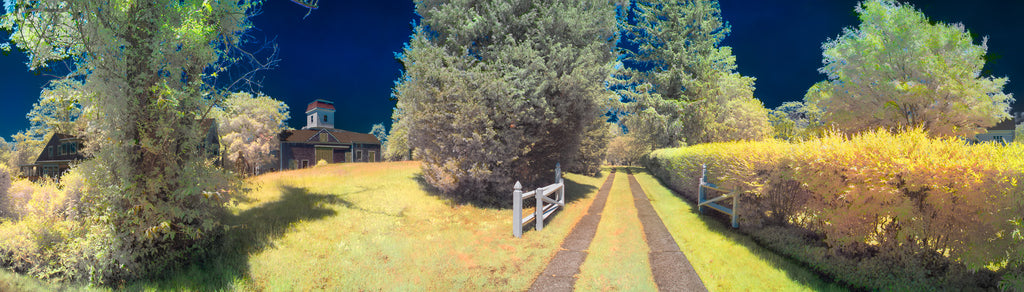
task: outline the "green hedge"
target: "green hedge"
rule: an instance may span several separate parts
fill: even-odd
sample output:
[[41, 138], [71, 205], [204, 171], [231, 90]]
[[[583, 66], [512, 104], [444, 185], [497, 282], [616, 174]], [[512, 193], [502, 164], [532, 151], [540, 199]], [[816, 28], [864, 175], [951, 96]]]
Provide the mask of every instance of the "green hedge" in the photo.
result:
[[877, 131], [848, 137], [836, 135], [800, 143], [777, 141], [714, 143], [688, 147], [656, 150], [647, 161], [648, 168], [665, 183], [689, 199], [696, 200], [702, 164], [708, 164], [709, 180], [725, 188], [743, 190], [739, 209], [741, 229], [766, 246], [802, 261], [822, 272], [858, 288], [910, 290], [995, 288], [1002, 274], [1015, 273], [1019, 278], [1020, 260], [1012, 255], [1020, 253], [1023, 244], [1012, 235], [1021, 228], [1012, 221], [1021, 219], [1024, 200], [1024, 143], [969, 145], [955, 138], [931, 138], [920, 129], [899, 134]]

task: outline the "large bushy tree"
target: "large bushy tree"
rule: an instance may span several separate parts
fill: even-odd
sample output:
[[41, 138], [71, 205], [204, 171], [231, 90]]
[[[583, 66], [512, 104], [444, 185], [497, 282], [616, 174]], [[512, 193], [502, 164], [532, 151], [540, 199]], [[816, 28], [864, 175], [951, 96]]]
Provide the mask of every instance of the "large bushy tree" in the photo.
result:
[[263, 94], [254, 95], [244, 92], [231, 94], [215, 112], [214, 116], [218, 121], [218, 130], [226, 158], [234, 164], [244, 166], [244, 173], [256, 173], [259, 166], [272, 162], [274, 157], [269, 153], [279, 148], [278, 135], [287, 125], [283, 122], [288, 119], [289, 107], [285, 103]]
[[1012, 95], [1002, 91], [1009, 79], [980, 76], [985, 60], [987, 37], [976, 45], [963, 24], [934, 23], [911, 5], [888, 1], [873, 0], [860, 3], [855, 7], [862, 23], [857, 27], [845, 29], [839, 37], [823, 44], [823, 67], [818, 70], [829, 78], [813, 86], [806, 98], [807, 102], [815, 104], [825, 112], [824, 120], [846, 131], [856, 132], [882, 128], [894, 129], [901, 128], [922, 127], [933, 135], [952, 136], [971, 136], [1007, 118]]
[[[657, 148], [718, 141], [765, 138], [770, 130], [767, 120], [767, 110], [755, 108], [759, 102], [752, 98], [754, 79], [735, 73], [736, 65], [730, 47], [719, 45], [732, 29], [722, 18], [717, 0], [700, 0], [696, 1], [637, 1], [620, 18], [620, 27], [625, 34], [622, 46], [625, 50], [625, 58], [611, 85], [625, 98], [624, 111], [631, 113], [623, 118], [631, 133], [641, 142]], [[756, 128], [735, 129], [741, 125]]]
[[11, 40], [28, 54], [30, 70], [45, 66], [50, 62], [68, 61], [74, 70], [67, 77], [84, 81], [80, 88], [87, 149], [92, 158], [72, 171], [85, 178], [81, 200], [88, 230], [68, 243], [62, 270], [64, 277], [106, 282], [154, 274], [176, 264], [184, 257], [206, 248], [205, 244], [221, 230], [215, 214], [222, 211], [221, 189], [232, 190], [231, 181], [206, 156], [203, 147], [204, 132], [199, 125], [220, 95], [211, 92], [209, 79], [237, 57], [232, 52], [240, 40], [240, 34], [249, 28], [249, 17], [255, 4], [248, 0], [129, 1], [125, 0], [58, 0], [18, 1], [4, 1], [7, 13], [0, 18], [0, 26], [11, 32]]
[[[615, 7], [607, 1], [544, 0], [486, 1], [455, 0], [416, 2], [416, 12], [423, 17], [400, 60], [406, 68], [394, 91], [398, 101], [394, 119], [392, 139], [401, 138], [423, 163], [423, 176], [427, 182], [447, 194], [485, 204], [509, 204], [507, 196], [516, 180], [521, 180], [527, 188], [552, 183], [552, 172], [557, 161], [567, 166], [576, 154], [586, 126], [606, 109], [598, 107], [598, 99], [606, 97], [603, 82], [610, 72], [615, 31]], [[401, 131], [405, 136], [396, 135], [393, 131]]]

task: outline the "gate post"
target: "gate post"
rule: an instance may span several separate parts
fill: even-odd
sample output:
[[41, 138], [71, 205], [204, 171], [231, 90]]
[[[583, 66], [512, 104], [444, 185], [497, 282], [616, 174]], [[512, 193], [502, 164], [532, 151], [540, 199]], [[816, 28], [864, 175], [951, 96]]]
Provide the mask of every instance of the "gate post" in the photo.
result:
[[521, 238], [522, 234], [522, 196], [521, 185], [518, 180], [514, 186], [513, 197], [513, 233], [516, 238]]
[[535, 190], [536, 194], [535, 195], [536, 201], [535, 220], [535, 227], [537, 231], [541, 231], [543, 228], [544, 221], [543, 199], [544, 187], [541, 187]]
[[700, 204], [705, 201], [705, 194], [704, 185], [706, 182], [707, 171], [706, 170], [706, 164], [702, 164], [702, 177], [700, 178], [698, 194], [698, 213], [703, 215], [703, 211], [704, 207]]

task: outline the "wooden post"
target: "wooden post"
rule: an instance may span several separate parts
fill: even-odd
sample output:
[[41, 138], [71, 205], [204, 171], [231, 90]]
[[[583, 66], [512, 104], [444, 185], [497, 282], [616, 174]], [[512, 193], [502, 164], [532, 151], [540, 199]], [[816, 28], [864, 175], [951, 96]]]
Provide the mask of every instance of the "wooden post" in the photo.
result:
[[561, 172], [560, 165], [560, 163], [556, 163], [556, 178], [555, 183], [562, 185], [558, 193], [558, 200], [564, 207], [565, 199], [565, 187]]
[[732, 201], [733, 199], [732, 214], [732, 227], [734, 228], [738, 228], [738, 210], [737, 208], [739, 200], [739, 195], [737, 192], [737, 194], [733, 196]]
[[706, 170], [706, 164], [702, 164], [702, 177], [700, 178], [698, 194], [698, 213], [703, 215], [703, 206], [699, 204], [704, 203], [705, 197], [704, 183], [706, 182], [707, 171]]
[[522, 234], [522, 196], [521, 185], [518, 180], [514, 186], [513, 199], [513, 233], [516, 238], [521, 238]]
[[536, 194], [535, 196], [536, 200], [535, 221], [534, 219], [535, 225], [535, 229], [540, 232], [543, 228], [543, 222], [544, 218], [543, 215], [544, 211], [543, 204], [543, 199], [542, 199], [544, 191], [544, 187], [541, 187], [535, 190]]

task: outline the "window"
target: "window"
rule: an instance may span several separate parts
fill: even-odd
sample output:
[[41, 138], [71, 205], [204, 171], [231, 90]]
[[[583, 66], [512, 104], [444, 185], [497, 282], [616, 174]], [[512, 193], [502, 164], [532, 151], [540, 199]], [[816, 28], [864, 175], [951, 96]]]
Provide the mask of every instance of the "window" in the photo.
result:
[[309, 167], [309, 160], [302, 160], [301, 163], [301, 168], [305, 168]]
[[355, 153], [355, 161], [361, 161], [362, 159], [362, 150], [356, 150]]
[[309, 122], [312, 123], [313, 122], [313, 118], [312, 114], [309, 118]]
[[328, 116], [326, 115], [324, 115], [323, 121], [326, 122], [328, 121]]

